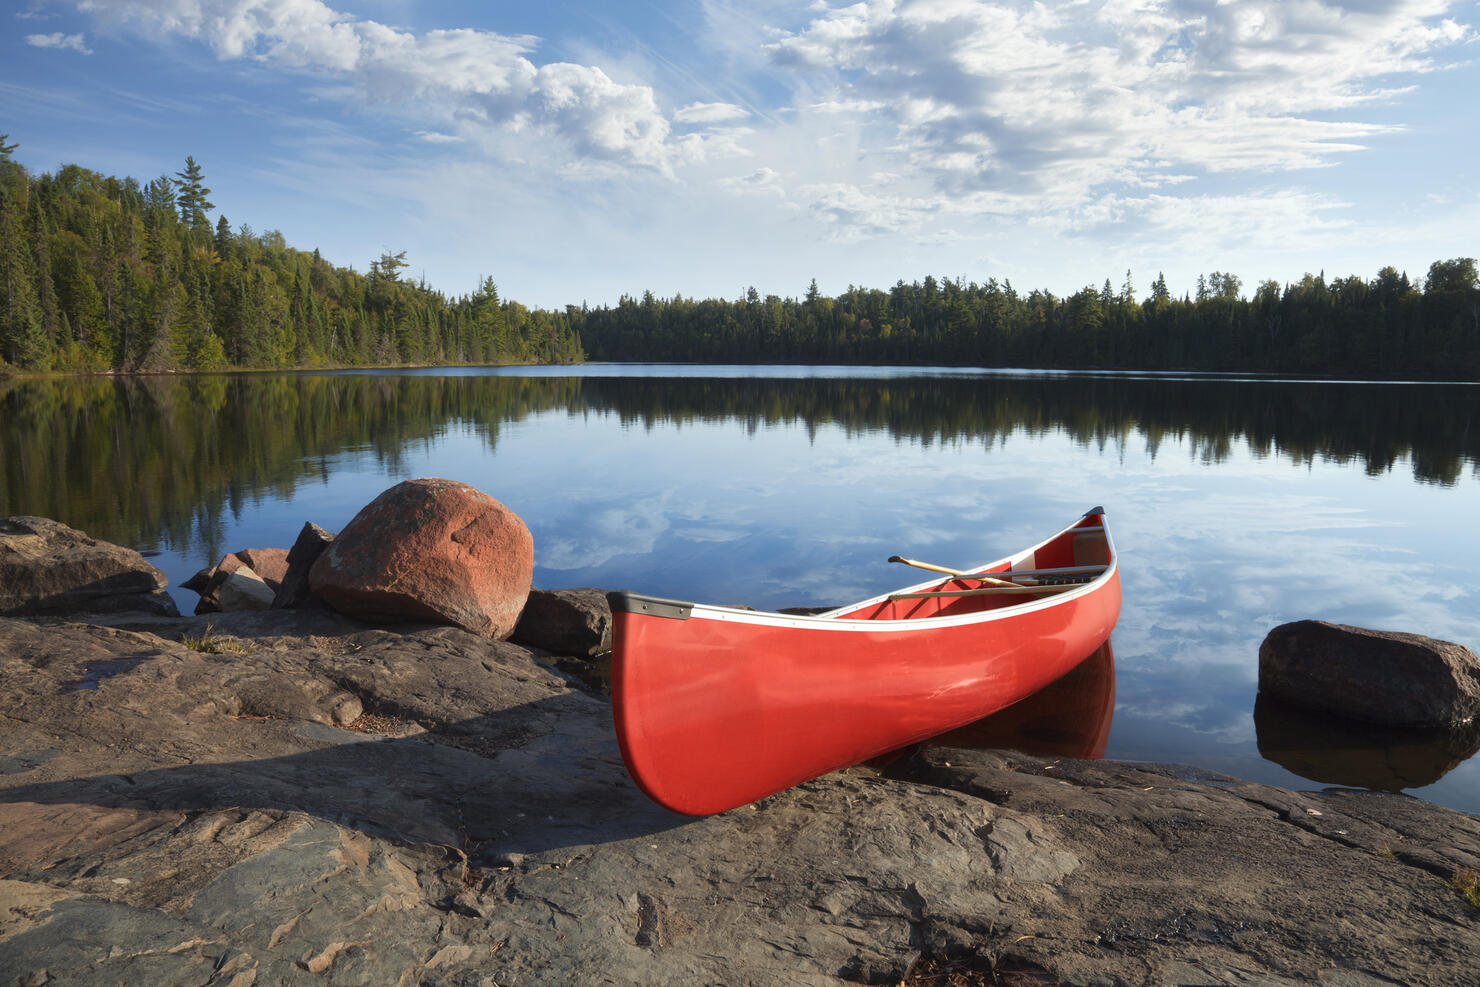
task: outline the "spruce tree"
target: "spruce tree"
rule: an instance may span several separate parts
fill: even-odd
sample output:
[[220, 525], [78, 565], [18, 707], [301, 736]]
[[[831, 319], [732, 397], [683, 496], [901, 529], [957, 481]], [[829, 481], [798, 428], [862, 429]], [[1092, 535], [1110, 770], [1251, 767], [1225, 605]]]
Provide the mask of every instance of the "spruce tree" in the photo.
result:
[[203, 185], [203, 177], [200, 167], [191, 156], [187, 156], [184, 170], [176, 173], [174, 184], [177, 191], [176, 201], [180, 214], [181, 221], [187, 224], [193, 232], [204, 231], [209, 234], [211, 228], [205, 212], [216, 207], [207, 198], [212, 190]]

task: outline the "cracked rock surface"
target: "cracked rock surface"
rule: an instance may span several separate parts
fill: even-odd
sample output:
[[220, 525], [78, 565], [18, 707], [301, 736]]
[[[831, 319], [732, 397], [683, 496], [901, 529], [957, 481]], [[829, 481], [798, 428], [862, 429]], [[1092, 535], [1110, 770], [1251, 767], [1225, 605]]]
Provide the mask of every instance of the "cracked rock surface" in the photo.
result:
[[540, 983], [802, 984], [932, 982], [1071, 984], [1449, 984], [1473, 982], [1480, 914], [1452, 885], [1455, 874], [1480, 867], [1480, 819], [1408, 798], [1352, 791], [1292, 792], [1171, 766], [1041, 759], [999, 752], [922, 747], [882, 771], [852, 768], [718, 816], [694, 819], [665, 812], [636, 791], [622, 765], [606, 704], [520, 646], [447, 627], [370, 628], [325, 611], [263, 611], [194, 618], [0, 619], [0, 985], [27, 983], [506, 985]]

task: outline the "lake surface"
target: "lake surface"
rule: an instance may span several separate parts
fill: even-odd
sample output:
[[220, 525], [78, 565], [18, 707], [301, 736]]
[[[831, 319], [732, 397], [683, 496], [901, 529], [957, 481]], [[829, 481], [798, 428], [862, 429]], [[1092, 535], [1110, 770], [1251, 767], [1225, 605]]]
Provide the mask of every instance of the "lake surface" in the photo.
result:
[[336, 531], [381, 490], [400, 479], [435, 475], [471, 483], [512, 507], [534, 533], [537, 586], [625, 588], [662, 596], [767, 607], [841, 604], [917, 580], [911, 571], [884, 561], [894, 553], [958, 568], [989, 561], [1039, 540], [1094, 506], [1104, 504], [1121, 559], [1125, 604], [1113, 641], [1115, 705], [1106, 757], [1191, 763], [1253, 780], [1306, 789], [1315, 782], [1399, 789], [1470, 812], [1480, 812], [1480, 764], [1465, 738], [1416, 739], [1366, 730], [1343, 732], [1256, 704], [1258, 644], [1274, 625], [1305, 617], [1428, 634], [1480, 649], [1480, 386], [1266, 380], [1178, 375], [1068, 374], [884, 368], [605, 366], [0, 382], [0, 515], [39, 514], [148, 553], [167, 574], [183, 612], [193, 610], [195, 594], [173, 588], [229, 549], [291, 545], [305, 520]]

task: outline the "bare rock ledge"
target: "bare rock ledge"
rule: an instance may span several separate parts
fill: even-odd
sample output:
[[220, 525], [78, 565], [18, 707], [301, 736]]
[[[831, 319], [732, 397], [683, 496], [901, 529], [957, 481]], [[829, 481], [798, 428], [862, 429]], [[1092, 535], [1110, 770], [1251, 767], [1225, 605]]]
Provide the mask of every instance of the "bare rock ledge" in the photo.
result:
[[1480, 866], [1480, 819], [1408, 798], [1348, 790], [1292, 792], [1173, 766], [1045, 759], [926, 746], [881, 772], [851, 768], [722, 815], [695, 819], [669, 814], [640, 795], [624, 773], [605, 700], [579, 689], [522, 646], [447, 626], [370, 627], [329, 612], [271, 610], [186, 618], [0, 618], [0, 983], [504, 985], [560, 983], [731, 984], [953, 983], [1362, 985], [1472, 983], [1480, 942], [1480, 912], [1460, 891]]

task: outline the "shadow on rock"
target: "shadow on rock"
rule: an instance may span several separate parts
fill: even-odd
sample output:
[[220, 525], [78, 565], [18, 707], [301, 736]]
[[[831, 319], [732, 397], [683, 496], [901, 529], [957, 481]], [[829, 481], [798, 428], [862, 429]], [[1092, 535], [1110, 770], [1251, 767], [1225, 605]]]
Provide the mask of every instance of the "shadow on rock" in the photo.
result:
[[[0, 790], [0, 803], [83, 804], [101, 807], [192, 812], [232, 807], [305, 812], [376, 836], [453, 846], [486, 863], [507, 859], [510, 855], [617, 841], [670, 829], [688, 820], [652, 804], [629, 780], [609, 725], [585, 720], [517, 747], [480, 755], [464, 748], [480, 736], [505, 730], [499, 719], [521, 718], [541, 710], [520, 707], [429, 734], [398, 738], [377, 736], [301, 721], [286, 726], [312, 750], [285, 756], [97, 775]], [[556, 696], [529, 706], [569, 705]]]
[[[443, 627], [368, 629], [329, 615], [263, 612], [154, 625], [152, 630], [0, 620], [0, 707], [15, 711], [1, 754], [11, 769], [0, 773], [0, 801], [12, 823], [47, 814], [23, 810], [24, 804], [186, 812], [232, 808], [298, 811], [382, 837], [449, 846], [486, 859], [623, 840], [672, 828], [685, 820], [653, 804], [632, 784], [621, 759], [607, 702], [582, 691], [519, 647]], [[37, 821], [29, 840], [46, 842], [46, 826]], [[6, 857], [24, 852], [10, 839]]]

